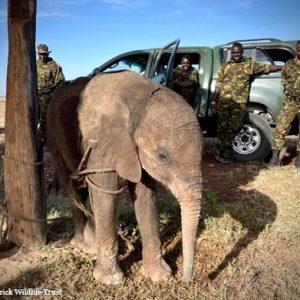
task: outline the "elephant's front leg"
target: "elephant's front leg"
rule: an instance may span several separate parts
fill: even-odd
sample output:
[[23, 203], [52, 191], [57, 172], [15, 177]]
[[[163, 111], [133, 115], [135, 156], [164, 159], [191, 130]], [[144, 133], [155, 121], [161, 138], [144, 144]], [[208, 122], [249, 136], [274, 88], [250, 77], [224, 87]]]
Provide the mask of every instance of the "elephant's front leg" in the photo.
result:
[[116, 221], [117, 217], [117, 190], [120, 188], [117, 173], [105, 173], [90, 175], [88, 179], [88, 184], [90, 192], [90, 199], [95, 219], [95, 228], [97, 248], [97, 264], [93, 274], [95, 279], [105, 284], [120, 284], [123, 280], [123, 274], [118, 265], [117, 258], [118, 254], [117, 231]]
[[143, 263], [142, 272], [144, 276], [151, 278], [155, 282], [167, 280], [171, 275], [171, 270], [169, 266], [162, 257], [161, 244], [159, 233], [159, 219], [155, 202], [156, 196], [150, 186], [154, 184], [152, 179], [148, 176], [144, 176], [143, 181], [137, 184], [135, 188], [131, 190], [132, 196], [134, 203], [137, 220], [139, 224], [142, 239], [143, 251], [142, 249]]

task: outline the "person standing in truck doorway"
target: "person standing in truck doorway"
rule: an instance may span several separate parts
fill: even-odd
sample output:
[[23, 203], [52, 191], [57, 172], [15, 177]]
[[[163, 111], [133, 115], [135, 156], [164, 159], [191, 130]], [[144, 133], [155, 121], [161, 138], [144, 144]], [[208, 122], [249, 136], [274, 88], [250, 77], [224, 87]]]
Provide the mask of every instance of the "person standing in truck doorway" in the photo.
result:
[[37, 69], [37, 82], [38, 86], [39, 108], [38, 133], [38, 135], [41, 145], [46, 145], [46, 131], [47, 113], [47, 109], [50, 102], [53, 94], [56, 88], [64, 83], [65, 79], [62, 70], [61, 66], [56, 63], [49, 55], [52, 52], [48, 50], [48, 46], [44, 44], [39, 44], [37, 47], [38, 60], [36, 61]]
[[296, 168], [300, 170], [300, 102], [300, 40], [298, 40], [296, 44], [296, 49], [297, 55], [295, 59], [288, 60], [283, 68], [282, 75], [282, 82], [286, 98], [284, 101], [283, 106], [277, 120], [277, 125], [274, 132], [273, 136], [272, 145], [272, 157], [270, 161], [266, 166], [270, 168], [280, 165], [280, 152], [285, 146], [285, 138], [289, 132], [291, 124], [297, 115], [299, 123], [297, 150]]
[[243, 127], [247, 102], [249, 97], [250, 85], [253, 76], [260, 74], [265, 74], [281, 70], [282, 66], [271, 65], [258, 63], [249, 58], [243, 57], [244, 48], [241, 43], [234, 42], [231, 48], [231, 59], [220, 67], [216, 84], [215, 92], [212, 97], [211, 104], [212, 111], [217, 114], [218, 124], [217, 128], [218, 136], [218, 142], [214, 152], [216, 160], [223, 163], [229, 163], [233, 161], [233, 156], [232, 144], [236, 136]]
[[192, 107], [195, 105], [196, 91], [199, 81], [198, 71], [192, 66], [192, 60], [190, 55], [184, 55], [181, 60], [181, 65], [175, 68], [174, 73], [174, 82], [173, 80], [174, 89], [176, 92], [183, 96]]

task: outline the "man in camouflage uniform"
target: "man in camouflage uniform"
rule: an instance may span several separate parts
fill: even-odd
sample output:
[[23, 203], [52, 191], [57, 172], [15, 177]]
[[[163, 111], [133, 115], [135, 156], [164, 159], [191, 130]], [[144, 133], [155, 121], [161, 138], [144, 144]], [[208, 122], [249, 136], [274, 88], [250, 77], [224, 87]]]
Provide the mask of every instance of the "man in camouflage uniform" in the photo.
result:
[[254, 75], [282, 70], [282, 66], [277, 66], [257, 63], [251, 59], [243, 57], [243, 46], [239, 43], [234, 43], [231, 48], [231, 59], [222, 65], [219, 71], [215, 91], [212, 98], [211, 105], [212, 111], [218, 113], [218, 144], [215, 149], [215, 158], [222, 163], [227, 163], [232, 161], [232, 143], [234, 139], [243, 126], [247, 102], [249, 97], [250, 83]]
[[188, 55], [186, 55], [182, 57], [181, 62], [181, 66], [178, 66], [174, 71], [174, 80], [173, 82], [175, 91], [183, 96], [192, 107], [194, 107], [195, 103], [196, 91], [198, 84], [199, 80], [198, 76], [198, 72], [191, 64], [191, 57]]
[[[278, 117], [277, 124], [274, 132], [272, 144], [272, 157], [270, 161], [267, 165], [268, 169], [269, 168], [280, 165], [280, 160], [279, 158], [280, 152], [285, 146], [285, 138], [290, 130], [291, 124], [295, 117], [297, 116], [299, 121], [299, 136], [300, 134], [300, 39], [296, 44], [297, 57], [293, 59], [287, 61], [283, 69], [282, 74], [282, 83], [284, 88], [284, 92], [286, 96], [282, 109]], [[300, 139], [298, 139], [297, 149], [297, 153], [296, 168], [300, 170]]]
[[58, 86], [62, 85], [65, 80], [62, 69], [49, 55], [50, 51], [48, 50], [48, 46], [44, 44], [37, 45], [37, 51], [39, 59], [36, 61], [37, 67], [37, 73], [39, 104], [39, 112], [38, 133], [41, 144], [44, 145], [46, 144], [46, 131], [47, 109], [50, 101], [55, 90]]

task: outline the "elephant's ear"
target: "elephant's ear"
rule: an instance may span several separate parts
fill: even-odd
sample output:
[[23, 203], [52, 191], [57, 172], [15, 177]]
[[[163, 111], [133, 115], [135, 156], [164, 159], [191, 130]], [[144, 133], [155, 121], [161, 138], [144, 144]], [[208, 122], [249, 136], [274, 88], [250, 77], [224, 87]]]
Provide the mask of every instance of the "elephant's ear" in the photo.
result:
[[116, 162], [116, 170], [119, 175], [124, 178], [132, 182], [138, 183], [141, 179], [142, 171], [140, 163], [138, 156], [137, 149], [131, 138], [127, 136], [127, 138], [121, 139], [122, 143], [125, 147], [119, 149], [116, 154], [117, 161]]
[[120, 130], [118, 130], [118, 137], [116, 138], [114, 134], [114, 130], [110, 130], [109, 134], [102, 134], [100, 140], [95, 141], [93, 138], [88, 141], [88, 147], [91, 147], [91, 151], [88, 160], [88, 169], [112, 169], [116, 171], [118, 175], [125, 179], [136, 183], [140, 181], [141, 179], [142, 172], [136, 146], [133, 141], [129, 134], [125, 133], [121, 135], [119, 134]]

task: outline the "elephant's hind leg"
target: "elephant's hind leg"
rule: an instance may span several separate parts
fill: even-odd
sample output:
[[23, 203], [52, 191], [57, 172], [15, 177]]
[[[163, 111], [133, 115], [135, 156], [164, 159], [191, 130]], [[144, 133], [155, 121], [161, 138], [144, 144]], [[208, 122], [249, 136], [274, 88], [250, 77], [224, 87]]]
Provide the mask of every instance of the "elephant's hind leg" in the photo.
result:
[[[73, 225], [73, 236], [71, 241], [71, 245], [82, 250], [84, 249], [82, 247], [84, 239], [83, 234], [87, 221], [87, 217], [83, 210], [78, 207], [78, 203], [83, 207], [85, 207], [88, 196], [88, 191], [86, 187], [79, 188], [76, 181], [70, 180], [70, 177], [76, 169], [76, 165], [68, 166], [68, 160], [64, 158], [63, 151], [61, 148], [56, 155], [53, 155], [57, 173], [61, 184], [64, 188], [65, 192], [69, 199], [72, 211]], [[55, 142], [59, 145], [59, 141]]]
[[76, 191], [72, 190], [72, 192], [69, 192], [69, 196], [72, 200], [71, 201], [73, 220], [74, 227], [73, 232], [73, 236], [71, 241], [71, 245], [84, 251], [85, 252], [83, 244], [84, 244], [84, 230], [86, 226], [88, 220], [86, 216], [83, 211], [76, 206], [75, 201], [73, 198], [76, 197], [78, 202], [82, 203], [83, 206], [85, 206], [87, 198], [88, 193], [87, 192], [87, 188], [86, 190], [82, 190], [84, 189]]
[[137, 184], [134, 191], [130, 191], [132, 192], [137, 220], [140, 228], [142, 239], [143, 248], [142, 252], [143, 258], [143, 263], [142, 272], [145, 277], [148, 277], [155, 282], [164, 281], [170, 278], [171, 274], [171, 270], [169, 266], [162, 257], [161, 244], [159, 233], [159, 220], [157, 210], [155, 203], [155, 195], [151, 188], [150, 189], [152, 179], [148, 176], [143, 181]]

